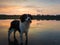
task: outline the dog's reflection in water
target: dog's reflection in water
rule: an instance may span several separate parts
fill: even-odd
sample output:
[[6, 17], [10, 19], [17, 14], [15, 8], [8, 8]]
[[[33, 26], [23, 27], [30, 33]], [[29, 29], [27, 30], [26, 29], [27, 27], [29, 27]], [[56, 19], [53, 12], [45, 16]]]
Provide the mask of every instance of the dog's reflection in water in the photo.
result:
[[10, 41], [12, 40], [8, 39], [8, 45], [28, 45], [28, 40], [25, 40], [25, 43], [20, 44], [22, 43], [19, 44], [18, 40], [17, 40], [15, 36], [14, 41]]

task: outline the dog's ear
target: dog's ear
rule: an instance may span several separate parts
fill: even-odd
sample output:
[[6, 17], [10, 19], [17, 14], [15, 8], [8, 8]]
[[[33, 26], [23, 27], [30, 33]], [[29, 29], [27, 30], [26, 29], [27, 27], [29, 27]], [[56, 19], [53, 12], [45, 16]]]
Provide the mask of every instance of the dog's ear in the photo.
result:
[[32, 20], [33, 18], [34, 17], [30, 14], [27, 14], [29, 15]]
[[21, 22], [23, 22], [23, 15], [21, 15], [20, 18]]
[[22, 22], [24, 22], [26, 17], [26, 14], [24, 14], [20, 16], [21, 23]]
[[22, 19], [22, 15], [21, 15], [19, 19]]

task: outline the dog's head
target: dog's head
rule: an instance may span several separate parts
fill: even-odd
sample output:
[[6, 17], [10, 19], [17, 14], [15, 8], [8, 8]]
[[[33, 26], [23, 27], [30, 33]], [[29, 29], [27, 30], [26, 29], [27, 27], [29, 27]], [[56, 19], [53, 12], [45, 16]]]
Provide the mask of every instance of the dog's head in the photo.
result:
[[20, 16], [21, 23], [22, 22], [26, 22], [24, 21], [29, 22], [31, 23], [32, 22], [31, 19], [32, 21], [32, 16], [29, 14], [24, 14]]

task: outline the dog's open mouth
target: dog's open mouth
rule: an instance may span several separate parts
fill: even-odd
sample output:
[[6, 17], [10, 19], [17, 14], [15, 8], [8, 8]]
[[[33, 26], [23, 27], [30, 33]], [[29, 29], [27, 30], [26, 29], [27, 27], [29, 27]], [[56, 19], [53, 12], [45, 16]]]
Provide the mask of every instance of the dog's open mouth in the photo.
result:
[[31, 23], [33, 21], [30, 20], [29, 22]]
[[27, 22], [31, 23], [33, 21], [29, 20]]

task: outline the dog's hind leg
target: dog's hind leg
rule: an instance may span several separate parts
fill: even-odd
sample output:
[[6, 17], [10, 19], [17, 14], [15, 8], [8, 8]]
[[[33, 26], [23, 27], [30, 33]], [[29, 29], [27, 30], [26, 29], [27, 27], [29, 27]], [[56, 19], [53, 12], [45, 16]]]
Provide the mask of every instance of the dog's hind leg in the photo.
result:
[[16, 30], [14, 30], [14, 38], [17, 38], [15, 36]]
[[10, 34], [15, 30], [13, 28], [9, 28], [8, 35], [8, 39], [10, 39]]

